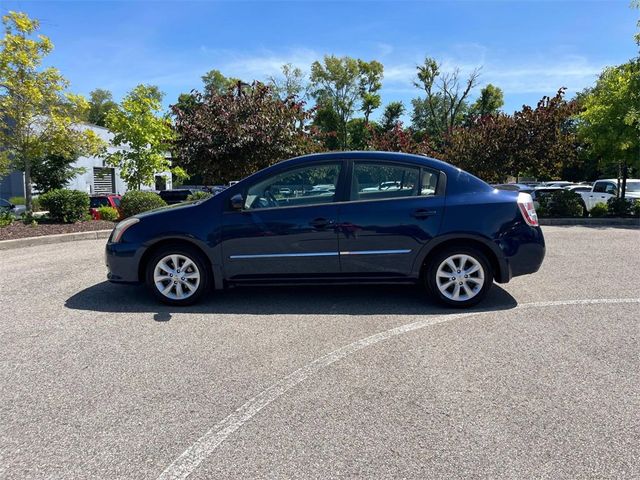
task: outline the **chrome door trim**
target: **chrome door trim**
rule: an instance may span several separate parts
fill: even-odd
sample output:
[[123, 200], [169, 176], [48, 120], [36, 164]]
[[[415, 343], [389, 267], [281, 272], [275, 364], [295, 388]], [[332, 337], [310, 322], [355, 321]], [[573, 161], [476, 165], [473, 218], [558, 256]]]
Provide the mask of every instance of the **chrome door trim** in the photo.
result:
[[294, 253], [272, 254], [254, 254], [232, 255], [228, 258], [233, 259], [246, 259], [269, 258], [278, 258], [301, 257], [317, 257], [338, 256], [338, 252], [316, 252], [312, 253]]
[[409, 249], [398, 249], [394, 250], [376, 250], [354, 251], [341, 251], [339, 255], [368, 255], [391, 254], [407, 254], [412, 251]]
[[407, 254], [412, 251], [409, 249], [398, 249], [394, 250], [376, 250], [354, 251], [328, 252], [296, 253], [268, 254], [253, 254], [231, 255], [229, 259], [249, 259], [272, 258], [282, 258], [305, 257], [325, 257], [343, 255], [369, 255], [392, 254]]

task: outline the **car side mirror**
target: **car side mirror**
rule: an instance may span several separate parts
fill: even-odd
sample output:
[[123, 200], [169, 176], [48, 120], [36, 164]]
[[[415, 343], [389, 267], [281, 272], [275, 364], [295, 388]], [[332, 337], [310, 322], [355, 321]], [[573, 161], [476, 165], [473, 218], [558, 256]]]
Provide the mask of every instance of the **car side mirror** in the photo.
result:
[[230, 200], [231, 205], [232, 209], [237, 210], [242, 210], [244, 205], [244, 199], [243, 195], [239, 193], [231, 197]]

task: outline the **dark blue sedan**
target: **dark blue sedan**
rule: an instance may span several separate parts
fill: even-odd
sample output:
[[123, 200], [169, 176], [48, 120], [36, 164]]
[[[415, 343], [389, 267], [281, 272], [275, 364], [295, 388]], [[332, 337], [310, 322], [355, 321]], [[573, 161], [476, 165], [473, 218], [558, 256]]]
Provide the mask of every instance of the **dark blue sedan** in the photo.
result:
[[124, 283], [145, 283], [158, 299], [173, 306], [191, 304], [213, 289], [239, 285], [347, 283], [421, 283], [437, 301], [460, 308], [476, 304], [487, 294], [494, 281], [505, 283], [513, 277], [538, 271], [545, 253], [544, 238], [529, 194], [494, 189], [483, 181], [447, 163], [422, 156], [381, 152], [337, 152], [305, 156], [281, 162], [249, 177], [209, 199], [151, 211], [124, 220], [116, 226], [105, 249], [109, 281]]

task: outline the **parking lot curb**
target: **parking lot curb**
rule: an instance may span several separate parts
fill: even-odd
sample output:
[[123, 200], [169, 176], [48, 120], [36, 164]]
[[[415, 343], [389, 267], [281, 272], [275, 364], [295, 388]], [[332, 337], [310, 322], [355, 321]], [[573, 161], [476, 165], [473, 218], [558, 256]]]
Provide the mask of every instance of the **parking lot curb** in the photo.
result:
[[33, 246], [62, 243], [85, 240], [105, 239], [109, 237], [112, 230], [100, 230], [96, 231], [80, 232], [62, 234], [48, 235], [15, 239], [0, 241], [0, 250], [7, 250]]
[[640, 219], [636, 218], [540, 218], [539, 221], [540, 225], [545, 226], [571, 226], [573, 225], [578, 226], [631, 226], [640, 227]]

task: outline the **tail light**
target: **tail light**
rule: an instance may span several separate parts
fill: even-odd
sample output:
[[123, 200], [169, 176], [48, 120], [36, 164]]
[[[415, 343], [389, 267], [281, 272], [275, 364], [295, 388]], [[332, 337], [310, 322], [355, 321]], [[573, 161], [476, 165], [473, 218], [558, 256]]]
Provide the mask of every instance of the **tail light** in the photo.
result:
[[530, 194], [524, 193], [519, 193], [517, 202], [521, 213], [524, 219], [527, 224], [534, 227], [539, 226], [538, 218], [532, 198]]

